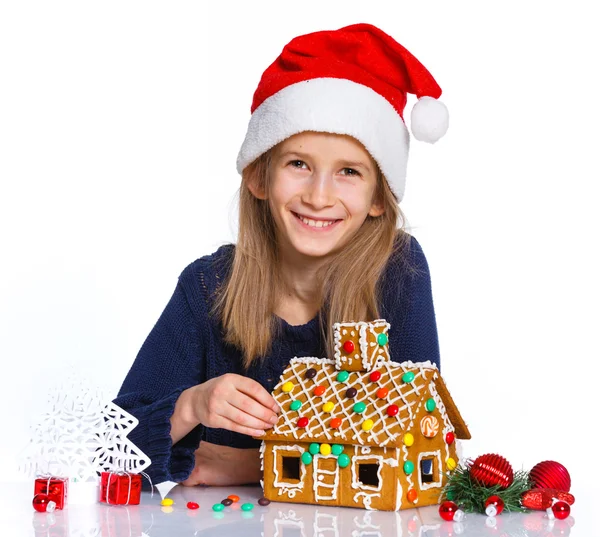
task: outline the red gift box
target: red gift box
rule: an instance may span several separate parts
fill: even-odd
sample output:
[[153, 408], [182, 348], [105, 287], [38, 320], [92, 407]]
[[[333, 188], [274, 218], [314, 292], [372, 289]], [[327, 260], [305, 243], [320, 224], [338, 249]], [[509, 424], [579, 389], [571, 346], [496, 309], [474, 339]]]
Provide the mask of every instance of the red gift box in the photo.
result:
[[138, 505], [140, 502], [141, 490], [142, 486], [140, 474], [117, 473], [111, 472], [102, 472], [101, 477], [100, 495], [99, 502], [115, 505]]
[[34, 496], [38, 494], [44, 494], [48, 496], [51, 501], [55, 502], [56, 506], [56, 509], [63, 509], [67, 502], [68, 484], [68, 478], [52, 476], [53, 477], [39, 477], [35, 479], [34, 492]]

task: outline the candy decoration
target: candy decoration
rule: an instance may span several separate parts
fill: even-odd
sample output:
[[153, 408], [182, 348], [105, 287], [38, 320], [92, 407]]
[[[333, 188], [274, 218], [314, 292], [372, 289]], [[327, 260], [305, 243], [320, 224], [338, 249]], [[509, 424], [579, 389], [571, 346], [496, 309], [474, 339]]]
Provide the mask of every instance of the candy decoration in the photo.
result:
[[309, 453], [313, 455], [315, 455], [319, 453], [320, 449], [320, 445], [317, 443], [311, 443], [309, 446]]
[[570, 493], [554, 489], [544, 488], [546, 489], [532, 489], [522, 494], [521, 501], [522, 506], [527, 509], [538, 510], [545, 510], [552, 506], [553, 501], [556, 500], [563, 501], [571, 505], [575, 502], [574, 496]]
[[348, 380], [349, 376], [349, 375], [348, 371], [343, 370], [338, 373], [336, 379], [339, 382], [345, 382]]
[[567, 502], [561, 501], [557, 501], [552, 505], [551, 509], [553, 514], [556, 519], [563, 520], [569, 516], [570, 512], [570, 506]]
[[331, 445], [326, 443], [322, 443], [320, 447], [320, 454], [326, 456], [330, 454], [331, 452]]
[[376, 391], [376, 395], [379, 399], [383, 399], [386, 398], [389, 392], [388, 388], [384, 387], [381, 388]]
[[366, 404], [363, 402], [357, 402], [353, 407], [353, 411], [356, 413], [362, 413], [364, 412], [366, 408]]
[[307, 417], [300, 417], [297, 421], [297, 427], [302, 428], [304, 428], [308, 426], [309, 420]]
[[444, 501], [439, 508], [439, 513], [442, 519], [446, 521], [453, 521], [455, 515], [459, 510], [458, 505], [451, 501]]
[[536, 464], [531, 470], [529, 474], [530, 478], [533, 483], [533, 488], [554, 488], [566, 492], [570, 492], [571, 483], [571, 479], [568, 471], [563, 465], [557, 462], [548, 460]]
[[307, 452], [303, 452], [301, 456], [301, 460], [304, 465], [308, 465], [312, 463], [312, 461], [313, 457], [312, 457], [311, 453]]
[[457, 465], [456, 460], [451, 457], [449, 457], [446, 461], [446, 465], [448, 469], [449, 470], [451, 471], [455, 469]]
[[376, 370], [375, 369], [369, 376], [369, 378], [371, 382], [376, 382], [380, 380], [381, 376], [381, 372]]
[[401, 380], [405, 383], [410, 383], [414, 381], [415, 375], [412, 371], [407, 371], [402, 375]]
[[348, 466], [350, 463], [350, 458], [347, 454], [343, 453], [338, 456], [338, 457], [337, 461], [340, 468], [344, 468]]
[[407, 500], [412, 503], [415, 503], [417, 499], [418, 495], [417, 491], [413, 488], [412, 488], [408, 490], [407, 495]]
[[438, 432], [439, 428], [439, 423], [436, 417], [428, 415], [423, 417], [420, 423], [421, 431], [423, 435], [427, 438], [431, 438], [435, 437]]
[[391, 406], [390, 404], [386, 410], [386, 412], [389, 417], [393, 417], [397, 415], [399, 411], [399, 407], [396, 405], [392, 404]]
[[331, 448], [332, 451], [331, 451], [333, 455], [338, 456], [342, 453], [344, 449], [343, 445], [337, 444], [333, 444]]
[[325, 386], [324, 386], [318, 385], [320, 386], [316, 386], [313, 391], [313, 394], [318, 397], [322, 396], [324, 394], [326, 390]]
[[265, 506], [270, 504], [270, 500], [264, 497], [262, 497], [258, 500], [258, 504], [261, 506]]
[[374, 424], [373, 420], [369, 419], [366, 419], [361, 425], [362, 430], [364, 431], [368, 431], [372, 429], [374, 425]]
[[345, 397], [350, 399], [356, 397], [357, 393], [357, 389], [353, 387], [349, 387], [346, 392]]
[[341, 418], [333, 418], [330, 422], [330, 426], [335, 429], [339, 428], [341, 426], [342, 422]]
[[485, 513], [489, 516], [494, 517], [500, 514], [503, 510], [505, 505], [503, 500], [497, 495], [492, 495], [486, 500], [484, 505], [485, 507]]
[[414, 470], [414, 463], [411, 461], [405, 461], [404, 465], [403, 466], [404, 472], [408, 475], [412, 474], [412, 473]]
[[513, 470], [509, 462], [502, 456], [495, 454], [486, 454], [480, 456], [475, 459], [470, 467], [469, 472], [471, 477], [481, 484], [487, 486], [493, 486], [498, 485], [504, 489], [508, 487], [513, 482], [514, 476]]
[[224, 506], [228, 506], [232, 505], [233, 501], [229, 498], [226, 498], [221, 501], [221, 502]]
[[169, 498], [164, 498], [161, 502], [161, 506], [172, 506], [174, 503], [173, 499]]
[[435, 411], [436, 405], [435, 401], [433, 398], [429, 398], [426, 402], [425, 407], [428, 412], [433, 412], [434, 409]]
[[239, 496], [232, 494], [233, 495], [229, 495], [227, 498], [231, 499], [234, 503], [239, 502], [240, 499]]
[[451, 444], [454, 442], [455, 438], [455, 436], [453, 432], [448, 432], [445, 437], [445, 442], [450, 445]]
[[195, 510], [199, 508], [200, 507], [198, 503], [190, 501], [186, 505], [188, 509]]
[[412, 446], [414, 443], [414, 436], [410, 433], [405, 433], [403, 437], [403, 443], [408, 447]]
[[387, 334], [383, 333], [379, 333], [377, 337], [377, 343], [381, 346], [383, 346], [387, 344], [388, 342], [388, 338]]
[[241, 505], [241, 509], [244, 511], [251, 511], [254, 507], [255, 506], [251, 503], [245, 503]]
[[52, 512], [55, 510], [56, 504], [54, 501], [50, 500], [49, 496], [45, 494], [37, 494], [33, 497], [32, 504], [35, 510], [39, 512]]
[[312, 379], [316, 376], [317, 372], [316, 369], [312, 368], [308, 368], [310, 369], [307, 369], [304, 375], [306, 379]]
[[344, 341], [343, 348], [346, 353], [346, 354], [350, 354], [354, 352], [355, 348], [354, 342], [350, 340]]
[[217, 503], [212, 506], [212, 510], [216, 512], [220, 512], [224, 510], [225, 507], [226, 506], [221, 503]]
[[294, 385], [292, 382], [288, 381], [287, 382], [283, 384], [281, 388], [282, 392], [287, 393], [291, 392], [293, 390], [294, 386]]
[[290, 410], [295, 411], [299, 410], [300, 409], [302, 404], [301, 401], [297, 400], [295, 400], [290, 403]]
[[334, 403], [329, 401], [330, 402], [326, 402], [322, 407], [323, 412], [329, 413], [333, 410], [335, 406]]

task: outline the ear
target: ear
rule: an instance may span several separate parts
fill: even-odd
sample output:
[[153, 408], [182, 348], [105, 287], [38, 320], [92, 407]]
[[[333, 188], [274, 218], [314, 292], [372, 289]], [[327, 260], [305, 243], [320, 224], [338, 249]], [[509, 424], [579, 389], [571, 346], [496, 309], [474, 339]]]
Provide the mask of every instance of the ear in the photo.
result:
[[250, 176], [246, 177], [245, 182], [248, 188], [253, 195], [258, 199], [263, 200], [267, 200], [268, 196], [264, 188], [259, 185], [256, 174], [250, 174]]
[[382, 202], [377, 202], [372, 204], [368, 214], [373, 217], [378, 217], [384, 214], [385, 210], [384, 205]]

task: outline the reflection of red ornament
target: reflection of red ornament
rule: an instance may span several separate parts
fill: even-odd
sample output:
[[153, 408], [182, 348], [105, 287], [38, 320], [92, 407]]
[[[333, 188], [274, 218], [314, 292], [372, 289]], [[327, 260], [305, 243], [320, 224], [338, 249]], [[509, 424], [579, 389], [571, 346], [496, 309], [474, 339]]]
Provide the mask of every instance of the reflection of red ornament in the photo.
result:
[[529, 476], [533, 483], [533, 488], [551, 488], [560, 490], [565, 492], [569, 492], [571, 485], [571, 480], [568, 470], [561, 464], [554, 461], [544, 461], [535, 465], [530, 471]]
[[551, 508], [555, 518], [560, 520], [564, 520], [569, 516], [570, 512], [570, 507], [568, 503], [563, 501], [558, 501], [553, 504]]
[[497, 495], [491, 495], [485, 502], [485, 511], [487, 515], [493, 517], [499, 515], [503, 510], [505, 505], [503, 500]]
[[449, 501], [444, 501], [439, 508], [439, 513], [442, 519], [446, 521], [461, 521], [464, 517], [464, 511], [460, 510], [456, 503]]
[[496, 454], [486, 454], [480, 456], [473, 461], [469, 470], [471, 477], [484, 486], [491, 486], [498, 485], [503, 488], [507, 488], [513, 482], [514, 476], [513, 470], [509, 462], [501, 456]]
[[552, 506], [553, 499], [559, 500], [571, 505], [576, 501], [572, 494], [555, 489], [546, 489], [532, 489], [522, 494], [521, 503], [524, 508], [535, 510], [544, 510]]
[[49, 496], [45, 494], [37, 494], [33, 497], [32, 504], [35, 510], [39, 512], [51, 512], [55, 510], [56, 504], [55, 502], [50, 500]]

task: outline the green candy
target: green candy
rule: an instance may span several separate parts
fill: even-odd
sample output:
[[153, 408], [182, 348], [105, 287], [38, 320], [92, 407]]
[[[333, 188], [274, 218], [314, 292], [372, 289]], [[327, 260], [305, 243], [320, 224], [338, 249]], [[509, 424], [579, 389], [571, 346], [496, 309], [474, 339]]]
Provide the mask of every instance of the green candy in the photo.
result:
[[243, 511], [251, 511], [253, 508], [254, 507], [252, 503], [245, 503], [241, 505], [242, 512]]
[[366, 404], [363, 402], [357, 402], [353, 407], [353, 411], [357, 413], [362, 413], [364, 412], [366, 408]]
[[302, 404], [301, 401], [297, 400], [295, 400], [290, 403], [290, 408], [292, 411], [296, 411], [299, 410]]
[[436, 405], [435, 401], [433, 398], [429, 398], [426, 402], [425, 406], [427, 411], [431, 413], [434, 409], [435, 411]]
[[320, 444], [316, 443], [311, 443], [309, 446], [309, 453], [313, 455], [315, 455], [319, 453], [320, 451]]
[[217, 503], [212, 506], [212, 510], [216, 512], [219, 512], [224, 510], [225, 506], [221, 503]]
[[344, 468], [348, 466], [350, 463], [350, 458], [347, 454], [341, 453], [338, 457], [337, 461], [340, 468]]
[[402, 381], [406, 383], [409, 383], [413, 381], [415, 377], [415, 374], [411, 371], [406, 371], [402, 376]]
[[408, 475], [412, 474], [414, 470], [414, 466], [413, 462], [409, 461], [406, 461], [403, 466], [404, 472]]
[[340, 371], [337, 375], [336, 380], [339, 382], [345, 382], [347, 381], [349, 377], [349, 373], [346, 371]]
[[383, 333], [380, 333], [377, 337], [377, 343], [381, 346], [383, 346], [387, 344], [388, 342], [388, 338], [387, 334]]
[[332, 447], [332, 454], [336, 456], [337, 456], [343, 453], [344, 448], [343, 445], [337, 444], [333, 444]]
[[301, 458], [303, 464], [308, 465], [312, 463], [312, 457], [311, 453], [307, 452], [303, 452], [305, 453], [302, 453]]

